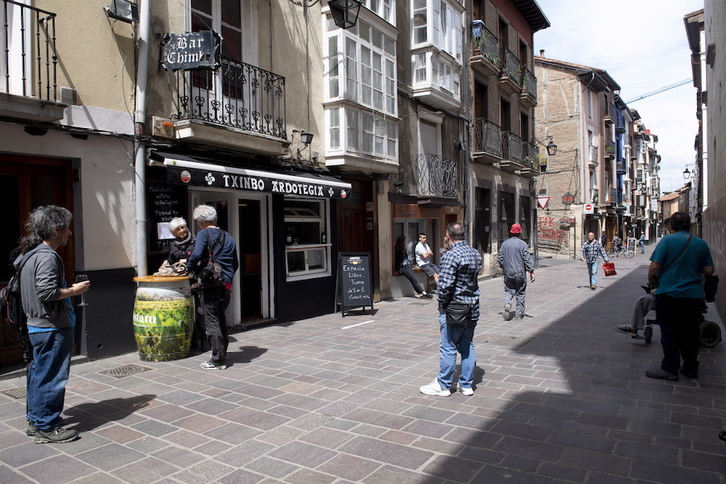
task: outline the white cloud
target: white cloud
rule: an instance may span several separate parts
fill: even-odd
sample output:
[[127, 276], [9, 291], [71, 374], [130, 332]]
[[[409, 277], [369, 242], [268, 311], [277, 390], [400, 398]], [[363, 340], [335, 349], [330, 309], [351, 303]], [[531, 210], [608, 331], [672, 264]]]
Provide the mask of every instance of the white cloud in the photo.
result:
[[[703, 8], [703, 0], [537, 0], [542, 10], [550, 21], [551, 27], [535, 34], [534, 49], [537, 56], [543, 48], [547, 57], [606, 70], [621, 87], [621, 96], [625, 101], [691, 77], [690, 55], [683, 18], [687, 14]], [[698, 130], [695, 114], [695, 88], [689, 83], [627, 105], [638, 111], [647, 129], [659, 136], [657, 148], [661, 158], [661, 190], [670, 191], [681, 187], [684, 182], [682, 174], [686, 163], [695, 163], [694, 140]]]

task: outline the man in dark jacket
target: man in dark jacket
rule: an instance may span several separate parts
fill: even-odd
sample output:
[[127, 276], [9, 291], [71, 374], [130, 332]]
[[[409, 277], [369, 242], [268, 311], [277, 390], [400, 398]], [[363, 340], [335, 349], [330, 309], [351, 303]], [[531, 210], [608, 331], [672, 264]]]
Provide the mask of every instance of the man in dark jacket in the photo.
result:
[[[68, 288], [65, 283], [63, 262], [57, 252], [58, 247], [66, 245], [72, 233], [70, 229], [72, 214], [65, 208], [54, 206], [41, 206], [32, 211], [26, 224], [28, 235], [21, 241], [22, 253], [27, 259], [20, 275], [21, 283], [22, 305], [27, 318], [29, 338], [33, 349], [33, 360], [28, 369], [27, 382], [27, 417], [29, 424], [26, 434], [35, 437], [35, 443], [59, 443], [70, 442], [78, 437], [78, 430], [61, 428], [61, 415], [64, 404], [65, 388], [69, 375], [75, 317], [70, 298], [85, 293], [90, 287], [90, 281], [79, 282]], [[17, 258], [16, 267], [20, 265], [21, 258]]]
[[217, 370], [223, 370], [227, 368], [225, 361], [229, 342], [227, 322], [225, 312], [230, 302], [233, 277], [239, 266], [235, 240], [227, 232], [216, 226], [217, 220], [217, 213], [214, 207], [206, 205], [200, 205], [195, 208], [193, 216], [199, 227], [193, 251], [187, 263], [187, 270], [190, 274], [199, 273], [198, 267], [203, 268], [207, 263], [209, 253], [211, 250], [213, 260], [220, 264], [224, 278], [224, 284], [205, 284], [202, 280], [201, 295], [201, 304], [204, 315], [205, 330], [212, 350], [211, 358], [199, 366], [204, 369]]
[[503, 243], [497, 255], [497, 260], [504, 273], [505, 303], [502, 315], [505, 320], [510, 320], [512, 306], [516, 300], [515, 318], [522, 319], [525, 313], [525, 296], [527, 284], [526, 272], [529, 273], [530, 280], [534, 283], [534, 265], [525, 242], [521, 240], [522, 229], [520, 224], [516, 223], [511, 226], [510, 233], [510, 238]]

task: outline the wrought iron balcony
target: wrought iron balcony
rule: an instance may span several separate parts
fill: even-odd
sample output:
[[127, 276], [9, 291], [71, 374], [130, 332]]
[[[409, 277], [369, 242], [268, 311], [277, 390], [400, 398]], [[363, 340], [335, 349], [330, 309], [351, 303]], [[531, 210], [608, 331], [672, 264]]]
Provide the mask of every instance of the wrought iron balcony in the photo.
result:
[[485, 75], [489, 76], [498, 75], [500, 68], [500, 62], [498, 44], [498, 40], [496, 36], [486, 28], [483, 22], [479, 20], [472, 21], [472, 38], [473, 56], [470, 61], [473, 67]]
[[604, 121], [606, 125], [610, 125], [614, 123], [616, 119], [615, 111], [615, 107], [614, 103], [610, 102], [605, 99], [603, 107], [603, 115]]
[[506, 49], [503, 55], [503, 61], [500, 82], [500, 86], [506, 91], [512, 94], [517, 93], [521, 93], [521, 84], [520, 61], [512, 51]]
[[587, 160], [589, 165], [592, 166], [597, 166], [599, 162], [598, 146], [592, 145], [589, 146], [589, 151]]
[[10, 97], [5, 98], [9, 101], [3, 104], [2, 113], [19, 114], [23, 118], [46, 119], [62, 119], [64, 105], [56, 104], [47, 105], [47, 102], [57, 103], [60, 97], [56, 77], [58, 61], [56, 49], [56, 40], [55, 13], [26, 5], [13, 0], [2, 0], [2, 9], [0, 13], [0, 20], [2, 24], [0, 43], [4, 55], [0, 61], [0, 72], [3, 77], [0, 87], [0, 94], [37, 99], [43, 103], [31, 108], [26, 104], [17, 103], [13, 104]]
[[615, 156], [615, 142], [611, 140], [607, 140], [605, 143], [604, 151], [606, 160], [607, 159], [613, 159]]
[[424, 153], [417, 156], [418, 180], [418, 192], [419, 196], [427, 196], [457, 198], [459, 193], [459, 171], [457, 161], [450, 159], [446, 159], [434, 154]]
[[223, 56], [221, 56], [221, 67], [215, 71], [177, 72], [178, 99], [179, 111], [176, 117], [179, 120], [196, 120], [222, 127], [235, 128], [255, 134], [267, 136], [281, 140], [287, 140], [286, 123], [285, 78], [279, 75], [252, 65]]
[[520, 98], [521, 98], [522, 103], [529, 107], [535, 107], [537, 104], [537, 81], [533, 72], [528, 69], [524, 68], [522, 78], [522, 89]]
[[520, 137], [510, 132], [504, 132], [502, 136], [502, 147], [503, 145], [502, 155], [503, 161], [513, 162], [520, 165], [522, 164], [524, 156], [524, 142]]
[[497, 161], [502, 158], [502, 132], [499, 126], [483, 118], [475, 118], [473, 123], [474, 127], [474, 131], [473, 135], [474, 143], [473, 150], [475, 159], [478, 154], [485, 154]]

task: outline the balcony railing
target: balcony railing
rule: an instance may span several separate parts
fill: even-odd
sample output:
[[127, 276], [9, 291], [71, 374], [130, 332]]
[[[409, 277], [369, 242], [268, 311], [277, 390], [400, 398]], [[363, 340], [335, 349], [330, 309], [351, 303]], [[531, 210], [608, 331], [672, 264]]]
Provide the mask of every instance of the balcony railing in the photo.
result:
[[473, 49], [481, 55], [494, 64], [499, 65], [499, 60], [498, 41], [496, 36], [489, 30], [485, 27], [483, 22], [479, 21], [474, 21], [472, 24], [472, 37]]
[[501, 128], [497, 125], [483, 118], [475, 118], [474, 123], [474, 144], [473, 151], [476, 153], [485, 153], [491, 156], [502, 159], [502, 135]]
[[417, 158], [418, 176], [418, 187], [420, 196], [432, 196], [457, 198], [459, 191], [459, 180], [458, 165], [455, 160], [448, 159], [444, 159], [437, 155], [425, 153], [427, 154], [419, 154]]
[[588, 158], [588, 162], [591, 164], [596, 165], [599, 163], [598, 146], [592, 145], [590, 145], [589, 148]]
[[218, 125], [269, 136], [283, 140], [287, 140], [286, 123], [285, 78], [279, 75], [246, 63], [221, 56], [221, 67], [215, 71], [176, 72], [179, 96], [177, 119], [197, 120]]
[[4, 54], [0, 66], [0, 73], [4, 78], [0, 88], [0, 92], [22, 96], [33, 97], [48, 101], [57, 101], [58, 97], [56, 76], [57, 64], [55, 19], [56, 14], [10, 0], [2, 0], [2, 11], [0, 11], [0, 20], [3, 28], [0, 37], [0, 48]]
[[503, 75], [509, 78], [512, 82], [518, 86], [522, 85], [521, 84], [520, 61], [515, 54], [511, 51], [507, 49], [504, 55], [504, 62], [502, 67]]
[[610, 159], [614, 158], [615, 154], [615, 147], [616, 149], [615, 142], [612, 140], [607, 140], [605, 143], [605, 156]]
[[523, 147], [524, 143], [520, 137], [509, 132], [504, 132], [502, 135], [502, 159], [513, 161], [521, 164], [524, 156], [524, 149]]
[[523, 71], [523, 82], [522, 87], [523, 91], [522, 93], [526, 95], [531, 96], [535, 102], [537, 98], [537, 81], [535, 76], [533, 72], [525, 68]]

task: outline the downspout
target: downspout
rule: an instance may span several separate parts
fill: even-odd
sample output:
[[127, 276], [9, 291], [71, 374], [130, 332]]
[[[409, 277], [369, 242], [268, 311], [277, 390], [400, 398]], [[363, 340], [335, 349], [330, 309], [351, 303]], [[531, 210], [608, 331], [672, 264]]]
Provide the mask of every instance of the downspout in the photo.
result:
[[136, 223], [136, 248], [137, 276], [147, 276], [147, 235], [146, 198], [145, 194], [146, 182], [145, 172], [146, 144], [139, 138], [145, 134], [146, 112], [146, 94], [148, 75], [150, 23], [151, 23], [150, 6], [151, 0], [141, 0], [140, 5], [137, 45], [138, 57], [137, 61], [136, 98], [136, 108], [134, 122], [134, 148], [135, 152], [134, 173], [134, 179]]

